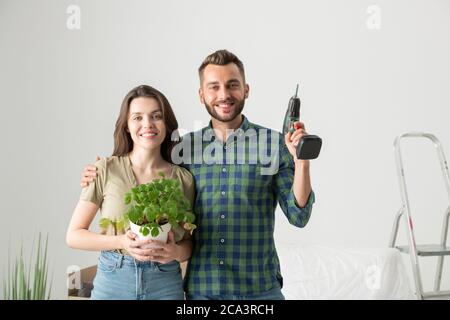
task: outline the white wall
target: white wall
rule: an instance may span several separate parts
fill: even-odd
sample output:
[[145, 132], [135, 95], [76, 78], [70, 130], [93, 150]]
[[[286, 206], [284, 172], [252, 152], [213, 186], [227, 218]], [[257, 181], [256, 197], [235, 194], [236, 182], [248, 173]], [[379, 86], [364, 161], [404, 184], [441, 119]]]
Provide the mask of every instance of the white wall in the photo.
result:
[[[443, 0], [393, 0], [250, 1], [230, 0], [226, 2], [199, 0], [110, 1], [64, 0], [26, 1], [0, 0], [0, 83], [2, 155], [0, 159], [3, 170], [0, 182], [0, 208], [3, 231], [0, 235], [0, 261], [6, 261], [9, 238], [14, 242], [24, 237], [28, 246], [37, 231], [50, 232], [49, 252], [55, 277], [54, 298], [65, 298], [65, 269], [72, 264], [83, 266], [95, 263], [97, 254], [72, 250], [66, 247], [64, 239], [66, 228], [80, 192], [79, 177], [84, 165], [92, 162], [97, 154], [106, 156], [112, 152], [112, 133], [122, 98], [134, 86], [142, 83], [153, 85], [166, 94], [174, 107], [180, 126], [188, 130], [207, 123], [208, 115], [197, 99], [197, 67], [205, 56], [218, 49], [226, 48], [237, 54], [244, 63], [251, 92], [243, 113], [252, 121], [279, 130], [289, 99], [299, 81], [302, 104], [302, 119], [311, 133], [319, 134], [325, 142], [320, 158], [312, 162], [312, 178], [317, 200], [309, 226], [301, 230], [289, 225], [281, 211], [277, 211], [276, 241], [283, 242], [317, 243], [335, 245], [387, 247], [394, 215], [400, 205], [392, 145], [394, 138], [405, 131], [416, 130], [430, 131], [440, 138], [446, 151], [450, 153], [450, 18], [450, 2]], [[418, 142], [409, 144], [405, 150], [411, 171], [411, 198], [414, 206], [418, 241], [438, 241], [441, 219], [448, 200], [431, 148]], [[77, 5], [81, 11], [81, 30], [71, 30], [66, 27], [68, 5]], [[366, 11], [372, 4], [381, 10], [380, 30], [367, 28], [372, 14]], [[429, 285], [435, 267], [427, 260], [423, 268]]]

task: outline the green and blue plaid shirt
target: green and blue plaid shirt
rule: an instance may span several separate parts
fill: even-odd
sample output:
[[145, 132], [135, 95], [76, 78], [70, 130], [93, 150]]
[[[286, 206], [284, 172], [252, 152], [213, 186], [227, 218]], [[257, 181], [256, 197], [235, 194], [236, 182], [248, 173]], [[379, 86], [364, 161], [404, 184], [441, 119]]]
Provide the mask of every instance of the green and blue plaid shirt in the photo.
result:
[[273, 237], [275, 210], [278, 202], [290, 223], [298, 227], [305, 227], [310, 217], [315, 195], [312, 191], [305, 207], [301, 208], [297, 205], [292, 189], [294, 173], [294, 162], [284, 142], [284, 137], [281, 133], [250, 123], [243, 115], [243, 124], [229, 136], [225, 144], [220, 139], [216, 139], [211, 125], [183, 137], [182, 146], [183, 165], [194, 175], [196, 187], [196, 197], [194, 209], [198, 228], [194, 233], [194, 246], [186, 277], [186, 290], [189, 294], [208, 295], [251, 295], [260, 293], [282, 285], [282, 277]]

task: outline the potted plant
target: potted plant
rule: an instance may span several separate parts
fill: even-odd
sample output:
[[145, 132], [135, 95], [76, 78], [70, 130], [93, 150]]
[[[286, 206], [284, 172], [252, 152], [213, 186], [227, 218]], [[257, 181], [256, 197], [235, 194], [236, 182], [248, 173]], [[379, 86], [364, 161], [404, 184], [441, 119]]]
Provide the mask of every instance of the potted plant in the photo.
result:
[[[47, 256], [48, 238], [48, 234], [44, 242], [39, 232], [36, 248], [33, 246], [28, 263], [23, 253], [23, 245], [21, 245], [19, 256], [14, 259], [14, 262], [9, 256], [7, 271], [3, 278], [3, 299], [8, 300], [49, 300], [51, 292], [52, 282], [48, 275], [48, 260]], [[35, 249], [36, 251], [34, 256], [33, 252]]]
[[179, 181], [174, 179], [166, 179], [163, 173], [159, 173], [162, 179], [156, 179], [149, 183], [140, 185], [132, 188], [124, 197], [125, 204], [130, 206], [124, 217], [128, 222], [132, 231], [142, 240], [149, 239], [153, 239], [166, 242], [168, 233], [174, 226], [179, 225], [186, 230], [191, 232], [197, 227], [193, 223], [195, 219], [194, 214], [189, 211], [190, 205], [188, 200], [183, 193]]

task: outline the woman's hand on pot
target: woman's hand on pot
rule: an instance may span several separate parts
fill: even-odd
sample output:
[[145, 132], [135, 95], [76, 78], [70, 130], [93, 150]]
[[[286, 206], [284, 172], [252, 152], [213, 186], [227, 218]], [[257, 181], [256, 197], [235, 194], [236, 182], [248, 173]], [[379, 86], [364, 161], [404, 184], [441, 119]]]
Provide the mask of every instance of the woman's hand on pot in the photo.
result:
[[151, 245], [150, 252], [148, 256], [149, 260], [157, 262], [164, 264], [176, 260], [179, 256], [179, 246], [175, 243], [174, 238], [174, 234], [172, 230], [168, 234], [168, 238], [166, 243], [160, 241], [154, 240], [150, 240]]
[[155, 242], [151, 240], [140, 240], [136, 239], [136, 235], [131, 230], [127, 230], [126, 234], [120, 236], [121, 238], [121, 248], [127, 251], [131, 256], [137, 260], [142, 261], [147, 261], [154, 260], [150, 258], [150, 254], [152, 254], [152, 249], [145, 249], [141, 247], [148, 247], [149, 243]]

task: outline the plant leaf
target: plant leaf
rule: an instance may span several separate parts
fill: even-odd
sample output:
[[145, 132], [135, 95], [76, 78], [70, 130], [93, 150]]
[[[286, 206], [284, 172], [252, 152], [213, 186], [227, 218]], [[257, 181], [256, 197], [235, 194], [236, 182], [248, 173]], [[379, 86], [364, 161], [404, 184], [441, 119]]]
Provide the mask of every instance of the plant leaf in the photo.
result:
[[159, 232], [159, 231], [158, 227], [153, 227], [151, 230], [151, 235], [154, 237], [158, 236]]
[[143, 235], [146, 236], [150, 233], [148, 232], [150, 232], [148, 227], [141, 227], [141, 230], [140, 230]]
[[130, 203], [132, 199], [132, 197], [131, 193], [126, 193], [124, 199], [124, 201], [126, 205], [130, 204]]
[[108, 229], [109, 225], [113, 224], [111, 223], [113, 222], [109, 219], [104, 217], [99, 220], [99, 227], [105, 230]]

